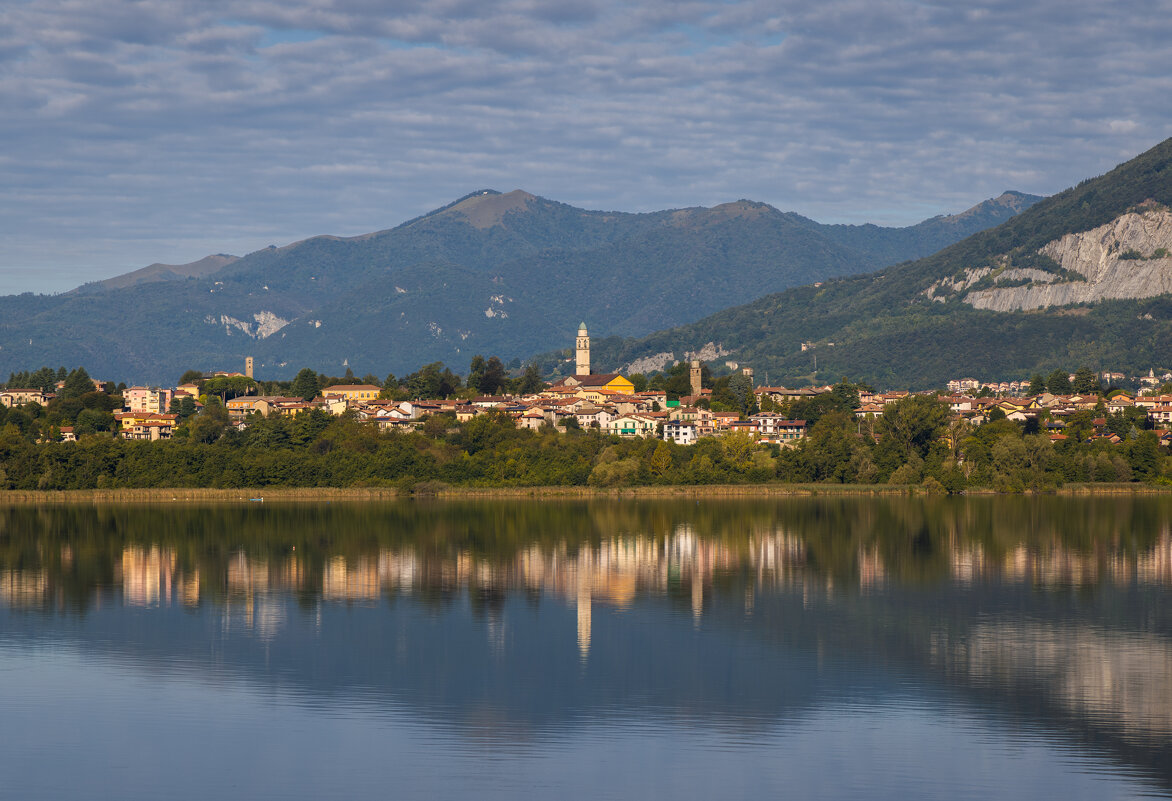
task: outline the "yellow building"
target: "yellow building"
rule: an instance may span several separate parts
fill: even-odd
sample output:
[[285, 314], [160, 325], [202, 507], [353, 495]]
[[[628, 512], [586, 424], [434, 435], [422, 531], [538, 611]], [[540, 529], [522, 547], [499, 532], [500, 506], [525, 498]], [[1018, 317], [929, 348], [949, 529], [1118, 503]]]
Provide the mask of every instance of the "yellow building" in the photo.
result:
[[321, 392], [325, 398], [340, 397], [348, 401], [367, 401], [377, 399], [381, 391], [378, 386], [370, 385], [337, 385], [324, 388]]
[[555, 383], [551, 389], [566, 388], [579, 388], [586, 391], [597, 390], [607, 390], [624, 394], [632, 394], [635, 390], [631, 381], [619, 374], [594, 374], [586, 375], [567, 376]]

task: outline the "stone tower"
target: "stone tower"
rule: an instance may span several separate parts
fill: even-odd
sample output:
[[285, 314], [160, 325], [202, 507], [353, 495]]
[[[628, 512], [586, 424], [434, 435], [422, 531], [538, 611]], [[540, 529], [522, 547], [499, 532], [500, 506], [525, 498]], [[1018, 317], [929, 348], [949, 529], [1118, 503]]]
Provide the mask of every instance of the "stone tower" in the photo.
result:
[[700, 360], [692, 360], [690, 367], [690, 382], [692, 395], [696, 396], [700, 396], [702, 387], [701, 364]]
[[579, 327], [576, 339], [576, 375], [589, 375], [591, 370], [590, 363], [590, 340], [585, 322], [582, 322]]
[[254, 361], [253, 357], [249, 356], [245, 358], [245, 373], [246, 377], [250, 378], [254, 378]]

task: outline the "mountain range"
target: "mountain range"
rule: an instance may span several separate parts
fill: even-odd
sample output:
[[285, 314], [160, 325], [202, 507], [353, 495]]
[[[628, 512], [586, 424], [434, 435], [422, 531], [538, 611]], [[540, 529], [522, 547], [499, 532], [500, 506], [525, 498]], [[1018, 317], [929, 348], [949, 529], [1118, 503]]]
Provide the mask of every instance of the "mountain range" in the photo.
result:
[[[1172, 185], [1172, 142], [1171, 138], [1109, 172], [1039, 202], [997, 226], [971, 236], [928, 257], [877, 271], [784, 290], [687, 324], [639, 338], [610, 338], [592, 344], [598, 369], [623, 368], [634, 371], [701, 353], [707, 358], [755, 367], [758, 380], [794, 385], [838, 380], [842, 375], [887, 387], [934, 388], [951, 378], [974, 377], [984, 380], [1020, 379], [1055, 369], [1073, 370], [1079, 366], [1134, 375], [1172, 368]], [[551, 369], [560, 363], [557, 353], [542, 359]]]
[[1013, 217], [1040, 199], [1012, 191], [957, 215], [936, 217], [906, 228], [827, 225], [753, 201], [646, 213], [588, 211], [519, 191], [481, 190], [395, 228], [355, 237], [318, 236], [281, 247], [271, 246], [240, 258], [222, 253], [187, 265], [156, 264], [54, 296], [27, 294], [0, 298], [0, 374], [47, 365], [83, 365], [96, 376], [143, 382], [170, 382], [186, 369], [238, 369], [246, 355], [255, 356], [259, 378], [287, 378], [304, 366], [327, 372], [409, 372], [428, 362], [442, 360], [461, 371], [476, 353], [514, 359], [569, 343], [579, 320], [589, 320], [592, 334], [634, 338], [686, 323], [780, 290], [834, 277], [868, 272], [925, 255]]

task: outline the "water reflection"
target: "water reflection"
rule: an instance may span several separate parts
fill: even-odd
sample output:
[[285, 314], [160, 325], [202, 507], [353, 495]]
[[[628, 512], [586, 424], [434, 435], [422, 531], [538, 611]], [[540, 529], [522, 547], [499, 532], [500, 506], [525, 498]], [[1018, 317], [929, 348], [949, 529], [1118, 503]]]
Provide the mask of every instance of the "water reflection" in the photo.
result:
[[348, 506], [68, 507], [0, 510], [0, 643], [57, 643], [164, 672], [181, 664], [201, 675], [246, 677], [332, 710], [406, 709], [476, 739], [547, 742], [601, 713], [639, 726], [650, 717], [730, 732], [733, 743], [748, 742], [783, 721], [814, 720], [840, 709], [883, 717], [885, 727], [916, 703], [995, 721], [999, 737], [1040, 729], [1086, 758], [1110, 760], [1119, 776], [1137, 771], [1163, 793], [1172, 788], [1172, 498], [850, 499], [754, 502], [522, 503], [410, 503]]
[[82, 610], [104, 590], [119, 587], [124, 604], [139, 606], [220, 602], [224, 597], [251, 599], [275, 592], [313, 595], [330, 602], [374, 601], [384, 594], [471, 589], [486, 593], [526, 590], [577, 598], [585, 594], [622, 607], [642, 592], [658, 594], [686, 584], [695, 616], [702, 615], [705, 592], [717, 575], [736, 573], [761, 589], [814, 584], [828, 590], [852, 586], [863, 592], [886, 585], [946, 581], [958, 586], [996, 582], [1051, 586], [1168, 586], [1172, 581], [1172, 509], [1162, 498], [1099, 501], [1062, 499], [977, 499], [956, 502], [909, 499], [794, 500], [775, 505], [710, 503], [694, 510], [689, 504], [465, 504], [308, 508], [66, 508], [0, 510], [0, 602], [16, 607], [64, 606]]

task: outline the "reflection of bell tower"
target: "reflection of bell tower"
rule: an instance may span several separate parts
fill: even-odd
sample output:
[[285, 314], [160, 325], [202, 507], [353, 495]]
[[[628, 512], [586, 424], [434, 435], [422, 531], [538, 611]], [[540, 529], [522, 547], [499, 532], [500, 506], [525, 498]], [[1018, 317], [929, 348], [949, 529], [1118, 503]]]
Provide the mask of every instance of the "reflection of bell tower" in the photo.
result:
[[580, 660], [584, 662], [588, 659], [591, 642], [592, 602], [591, 584], [588, 576], [579, 574], [578, 581], [577, 606], [577, 632]]
[[590, 341], [585, 322], [582, 322], [579, 327], [576, 340], [576, 375], [590, 375]]
[[698, 397], [701, 395], [702, 382], [701, 363], [699, 360], [692, 360], [690, 367], [690, 382], [692, 395]]

